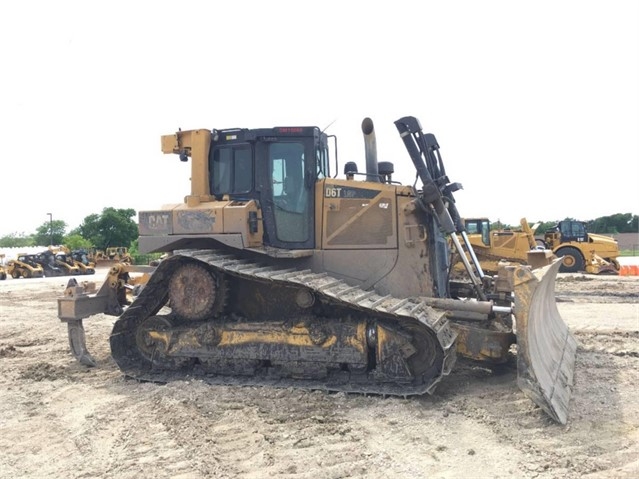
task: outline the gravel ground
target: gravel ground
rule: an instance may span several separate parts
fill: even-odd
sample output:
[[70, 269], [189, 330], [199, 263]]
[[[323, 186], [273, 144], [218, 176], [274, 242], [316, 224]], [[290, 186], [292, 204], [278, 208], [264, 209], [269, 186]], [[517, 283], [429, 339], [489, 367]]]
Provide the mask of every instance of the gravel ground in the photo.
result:
[[[84, 368], [69, 353], [65, 325], [57, 319], [57, 299], [65, 289], [66, 277], [0, 281], [0, 478], [140, 478], [257, 478], [268, 477], [295, 478], [445, 478], [468, 477], [505, 478], [638, 478], [639, 472], [639, 277], [559, 275], [556, 285], [557, 306], [579, 343], [569, 421], [565, 426], [555, 424], [517, 388], [515, 363], [492, 369], [462, 360], [431, 396], [404, 399], [257, 387], [212, 386], [188, 380], [161, 385], [125, 379], [110, 357], [107, 340], [115, 318], [99, 314], [85, 321], [88, 347], [98, 362], [97, 368]], [[98, 271], [94, 279], [101, 282], [104, 271]]]

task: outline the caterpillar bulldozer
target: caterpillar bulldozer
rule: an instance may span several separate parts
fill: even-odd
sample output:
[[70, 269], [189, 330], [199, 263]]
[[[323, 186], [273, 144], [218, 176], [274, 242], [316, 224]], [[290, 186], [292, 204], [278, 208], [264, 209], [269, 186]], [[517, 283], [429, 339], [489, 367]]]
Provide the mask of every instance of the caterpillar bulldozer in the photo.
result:
[[132, 264], [132, 258], [128, 251], [128, 247], [107, 247], [104, 253], [103, 259], [106, 261], [116, 263], [116, 262], [123, 263]]
[[133, 264], [133, 259], [129, 252], [127, 247], [117, 246], [111, 246], [103, 250], [92, 248], [87, 253], [87, 257], [89, 261], [94, 263], [94, 265], [101, 265], [99, 266], [112, 265], [118, 263]]
[[44, 276], [44, 271], [41, 265], [36, 260], [38, 255], [21, 253], [17, 255], [16, 259], [9, 260], [7, 263], [7, 272], [13, 279], [22, 278], [35, 278]]
[[[566, 424], [577, 344], [559, 314], [553, 297], [558, 261], [536, 271], [525, 265], [502, 264], [496, 276], [485, 275], [475, 257], [464, 261], [467, 275], [463, 280], [451, 280], [451, 247], [461, 251], [461, 241], [472, 251], [452, 196], [462, 185], [449, 182], [434, 134], [424, 134], [417, 118], [405, 116], [394, 123], [415, 168], [421, 187], [402, 185], [392, 179], [394, 164], [377, 160], [375, 131], [370, 117], [362, 122], [367, 173], [358, 173], [356, 162], [345, 163], [344, 178], [338, 178], [337, 139], [313, 126], [290, 126], [258, 129], [188, 130], [161, 137], [161, 150], [191, 164], [191, 192], [181, 201], [156, 210], [139, 212], [139, 248], [142, 253], [162, 252], [168, 254], [156, 267], [119, 264], [113, 267], [100, 288], [86, 288], [72, 279], [58, 302], [58, 318], [67, 324], [71, 352], [83, 365], [96, 365], [86, 346], [83, 320], [97, 313], [118, 315], [110, 337], [111, 356], [125, 375], [141, 380], [164, 382], [187, 375], [215, 384], [291, 386], [354, 393], [407, 396], [431, 393], [454, 367], [458, 355], [488, 364], [503, 363], [516, 355], [519, 387], [554, 420]], [[147, 275], [135, 285], [131, 283], [136, 274]]]

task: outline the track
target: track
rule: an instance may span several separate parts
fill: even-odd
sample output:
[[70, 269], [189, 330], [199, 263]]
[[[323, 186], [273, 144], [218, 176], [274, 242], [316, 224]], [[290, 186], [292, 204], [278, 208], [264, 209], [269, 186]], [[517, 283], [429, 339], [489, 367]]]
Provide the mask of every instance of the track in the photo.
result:
[[[205, 251], [182, 251], [162, 262], [140, 295], [115, 324], [111, 338], [112, 354], [122, 371], [136, 379], [161, 382], [193, 376], [215, 384], [293, 386], [312, 389], [405, 396], [432, 392], [436, 384], [450, 372], [455, 361], [454, 333], [442, 311], [436, 311], [417, 299], [383, 296], [351, 286], [326, 274], [291, 268], [277, 268], [225, 253]], [[171, 274], [186, 265], [204, 266], [221, 278], [229, 292], [223, 314], [194, 323], [176, 320], [176, 314], [163, 309], [167, 302]], [[316, 344], [282, 347], [283, 341], [274, 345], [263, 338], [286, 337], [290, 343], [291, 332], [304, 329]], [[231, 351], [231, 357], [218, 346], [222, 338], [239, 335], [260, 339]], [[300, 295], [314, 305], [303, 311], [289, 307]], [[246, 303], [258, 301], [265, 317], [253, 315]], [[288, 309], [292, 311], [280, 320], [274, 312]], [[158, 342], [148, 342], [150, 336], [162, 338], [164, 346]], [[326, 348], [319, 343], [330, 343], [329, 337], [336, 347]], [[145, 339], [141, 341], [139, 332], [146, 329]]]

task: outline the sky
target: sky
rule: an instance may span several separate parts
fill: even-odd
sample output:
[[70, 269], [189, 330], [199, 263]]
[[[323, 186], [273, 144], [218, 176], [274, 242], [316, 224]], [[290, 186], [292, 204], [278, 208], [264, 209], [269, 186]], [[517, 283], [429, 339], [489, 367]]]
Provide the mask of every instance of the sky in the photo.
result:
[[338, 137], [340, 175], [345, 162], [354, 161], [365, 171], [362, 118], [374, 120], [379, 160], [395, 163], [394, 179], [412, 185], [416, 173], [393, 122], [404, 116], [417, 116], [425, 133], [435, 133], [450, 181], [464, 185], [455, 195], [460, 214], [516, 225], [523, 216], [531, 222], [572, 218], [587, 220], [618, 213], [639, 213], [639, 2], [634, 0], [584, 1], [357, 1], [127, 1], [93, 2], [60, 0], [36, 1], [3, 4], [0, 32], [3, 71], [0, 77], [0, 129], [2, 137], [0, 236], [33, 233], [51, 217], [67, 222], [67, 231], [80, 225], [84, 218], [107, 207], [147, 210], [182, 201], [190, 191], [190, 165], [160, 151], [160, 136], [185, 129], [315, 125]]

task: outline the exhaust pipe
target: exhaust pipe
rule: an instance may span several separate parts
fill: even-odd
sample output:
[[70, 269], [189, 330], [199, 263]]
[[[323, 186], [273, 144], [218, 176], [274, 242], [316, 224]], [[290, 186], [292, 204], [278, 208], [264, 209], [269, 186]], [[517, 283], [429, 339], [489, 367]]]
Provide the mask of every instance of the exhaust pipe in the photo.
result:
[[376, 182], [380, 181], [378, 169], [378, 164], [376, 144], [376, 139], [373, 122], [370, 118], [366, 117], [362, 122], [361, 128], [364, 135], [366, 166], [366, 181]]

